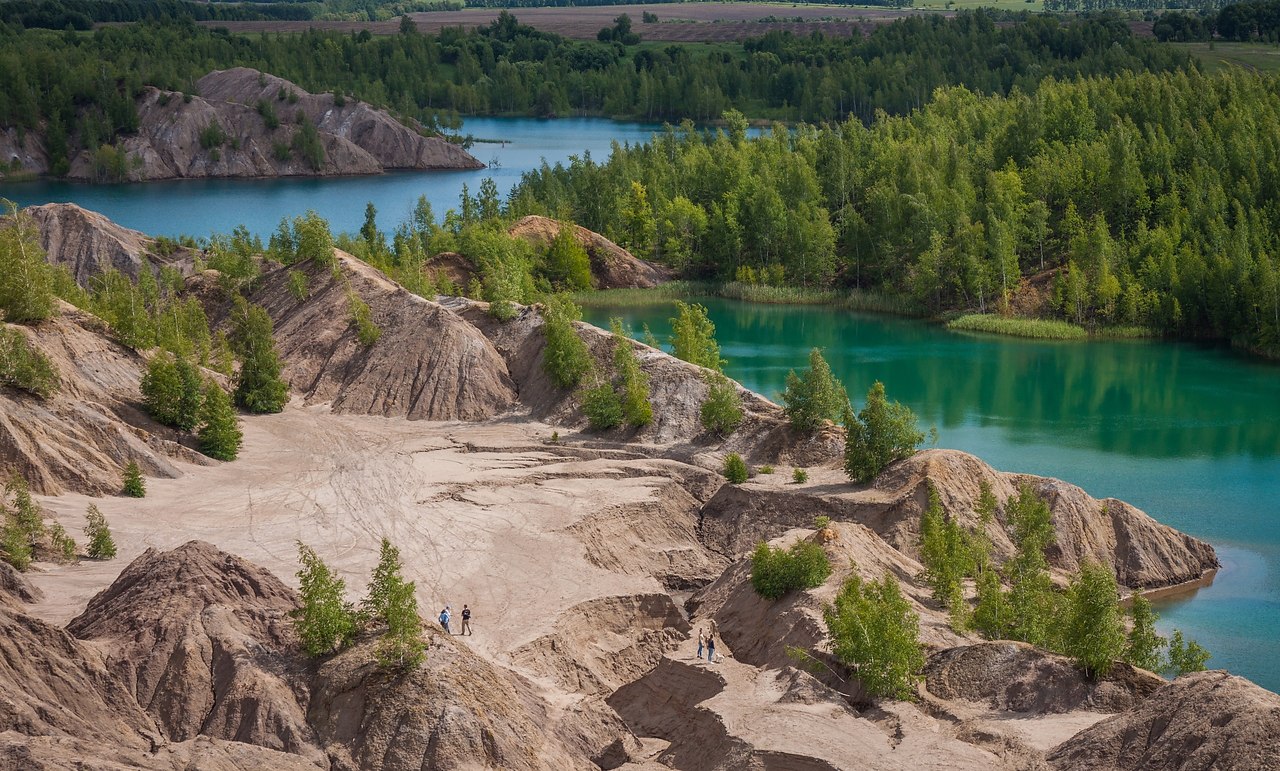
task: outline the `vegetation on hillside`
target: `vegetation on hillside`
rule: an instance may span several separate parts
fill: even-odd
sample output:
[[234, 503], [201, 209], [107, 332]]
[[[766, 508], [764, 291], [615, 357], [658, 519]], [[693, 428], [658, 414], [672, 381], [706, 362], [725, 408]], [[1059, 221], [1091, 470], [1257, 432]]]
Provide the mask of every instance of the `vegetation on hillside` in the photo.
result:
[[755, 592], [766, 599], [775, 600], [792, 591], [820, 587], [832, 573], [832, 567], [823, 547], [814, 541], [800, 540], [788, 548], [771, 547], [765, 542], [759, 543], [752, 554], [751, 582]]

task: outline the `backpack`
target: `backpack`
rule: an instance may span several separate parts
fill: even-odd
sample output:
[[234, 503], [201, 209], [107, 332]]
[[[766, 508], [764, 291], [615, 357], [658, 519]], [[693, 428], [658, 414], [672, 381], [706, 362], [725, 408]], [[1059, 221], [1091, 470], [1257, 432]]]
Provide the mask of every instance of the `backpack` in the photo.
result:
[[440, 624], [447, 624], [449, 620], [449, 616], [447, 612], [442, 611], [439, 617]]

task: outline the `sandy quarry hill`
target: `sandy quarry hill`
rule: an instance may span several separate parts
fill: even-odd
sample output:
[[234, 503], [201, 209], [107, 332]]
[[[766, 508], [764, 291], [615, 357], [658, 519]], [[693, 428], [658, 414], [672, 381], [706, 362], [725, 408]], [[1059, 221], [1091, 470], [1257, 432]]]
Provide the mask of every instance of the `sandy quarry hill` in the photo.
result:
[[38, 231], [41, 246], [52, 264], [67, 267], [75, 281], [83, 286], [94, 276], [112, 267], [136, 281], [143, 269], [156, 270], [165, 264], [185, 274], [190, 272], [192, 262], [188, 250], [183, 249], [168, 257], [161, 255], [155, 240], [139, 232], [122, 227], [100, 214], [69, 203], [52, 203], [23, 209], [23, 214], [29, 215]]
[[[287, 80], [248, 68], [236, 68], [208, 73], [197, 82], [194, 95], [146, 88], [138, 98], [139, 131], [122, 139], [120, 145], [130, 158], [127, 179], [135, 181], [187, 178], [244, 178], [373, 174], [393, 169], [476, 169], [484, 166], [458, 145], [437, 137], [427, 137], [383, 111], [349, 96], [340, 104], [333, 94], [311, 94]], [[30, 133], [20, 138], [13, 129], [0, 130], [0, 156], [7, 167], [16, 159], [24, 173], [48, 173], [49, 159], [38, 137]], [[315, 168], [291, 147], [303, 116], [316, 127], [324, 152], [324, 160]], [[92, 151], [83, 150], [71, 159], [67, 180], [97, 181]], [[220, 145], [206, 147], [201, 134], [216, 125], [227, 138]], [[258, 105], [262, 100], [279, 123], [272, 129]]]
[[[574, 236], [587, 252], [590, 259], [593, 277], [599, 289], [628, 288], [648, 288], [673, 278], [670, 270], [635, 257], [630, 252], [601, 235], [580, 226], [572, 225]], [[509, 233], [542, 248], [547, 247], [558, 234], [562, 226], [558, 221], [538, 215], [530, 215], [521, 219], [509, 228]]]
[[[289, 293], [287, 270], [268, 270], [250, 293], [271, 315], [295, 398], [281, 414], [244, 417], [245, 447], [236, 463], [210, 462], [152, 424], [136, 407], [144, 357], [111, 341], [99, 320], [74, 310], [22, 332], [56, 361], [65, 389], [48, 401], [0, 389], [0, 464], [28, 473], [50, 520], [77, 534], [90, 503], [104, 511], [121, 550], [116, 561], [39, 562], [29, 573], [0, 575], [0, 768], [66, 768], [85, 758], [96, 768], [536, 769], [897, 769], [1166, 768], [1181, 750], [1227, 768], [1264, 756], [1273, 706], [1245, 681], [1186, 678], [1167, 686], [1152, 674], [1119, 666], [1107, 680], [1089, 683], [1068, 660], [1027, 646], [957, 634], [932, 602], [915, 558], [920, 512], [931, 483], [951, 516], [972, 524], [979, 482], [989, 482], [1001, 504], [1027, 483], [1049, 499], [1060, 545], [1050, 556], [1060, 578], [1086, 558], [1110, 564], [1127, 587], [1168, 587], [1217, 566], [1213, 549], [1115, 500], [1099, 501], [1058, 480], [999, 473], [966, 453], [934, 449], [892, 466], [871, 485], [851, 485], [839, 465], [842, 431], [830, 426], [811, 438], [793, 435], [775, 404], [744, 391], [745, 422], [729, 437], [706, 436], [697, 418], [707, 373], [658, 351], [583, 324], [577, 330], [606, 374], [614, 345], [632, 345], [651, 382], [656, 421], [642, 429], [589, 433], [577, 393], [554, 388], [542, 370], [541, 317], [534, 307], [501, 324], [470, 299], [415, 297], [368, 266], [340, 252], [336, 271], [302, 263], [309, 296]], [[425, 618], [467, 602], [475, 611], [474, 636], [446, 635], [430, 623], [428, 660], [415, 673], [392, 677], [376, 666], [372, 637], [335, 656], [310, 661], [300, 654], [288, 616], [295, 606], [297, 541], [309, 543], [346, 581], [350, 600], [359, 600], [384, 536], [399, 546]], [[820, 611], [853, 568], [869, 578], [892, 572], [920, 615], [930, 662], [916, 702], [868, 700], [852, 672], [832, 660]], [[810, 538], [816, 515], [831, 516], [835, 538], [823, 541], [837, 570], [824, 586], [767, 603], [751, 591], [746, 553], [758, 540]], [[778, 469], [739, 486], [726, 483], [719, 470], [729, 449]], [[119, 485], [119, 467], [137, 457], [148, 475], [146, 498], [97, 497]], [[350, 312], [352, 295], [365, 301], [383, 334], [369, 346], [358, 342]], [[723, 662], [696, 662], [691, 632], [716, 621]], [[212, 275], [195, 275], [187, 286], [223, 322], [227, 304]], [[1000, 512], [988, 532], [1002, 557], [1010, 541]], [[787, 647], [803, 648], [821, 666], [801, 668]], [[1168, 744], [1135, 742], [1167, 725]], [[809, 482], [791, 483], [790, 469], [808, 467]]]

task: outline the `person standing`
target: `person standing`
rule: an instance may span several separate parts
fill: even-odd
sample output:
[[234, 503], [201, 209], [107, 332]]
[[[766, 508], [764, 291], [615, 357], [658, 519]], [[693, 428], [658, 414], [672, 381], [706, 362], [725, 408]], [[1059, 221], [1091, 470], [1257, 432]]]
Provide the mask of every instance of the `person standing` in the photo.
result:
[[707, 659], [709, 663], [714, 663], [715, 659], [715, 647], [714, 636], [709, 633], [707, 637]]
[[462, 635], [472, 635], [470, 623], [471, 611], [468, 605], [464, 603], [464, 608], [461, 614], [462, 623], [460, 633]]
[[705, 641], [705, 637], [702, 629], [700, 626], [697, 630], [697, 651], [696, 658], [700, 660], [702, 659]]
[[446, 633], [451, 635], [450, 622], [451, 615], [450, 612], [450, 608], [447, 604], [440, 614], [439, 621]]

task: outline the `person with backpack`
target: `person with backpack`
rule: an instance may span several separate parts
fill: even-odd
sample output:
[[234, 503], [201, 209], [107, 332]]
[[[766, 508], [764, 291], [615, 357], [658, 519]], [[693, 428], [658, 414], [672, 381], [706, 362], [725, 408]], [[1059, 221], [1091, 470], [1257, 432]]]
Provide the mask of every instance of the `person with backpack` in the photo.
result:
[[462, 622], [460, 633], [460, 635], [472, 635], [470, 623], [471, 611], [468, 605], [464, 603], [464, 608], [461, 614]]
[[452, 634], [450, 627], [450, 620], [451, 616], [450, 612], [450, 608], [447, 604], [439, 615], [439, 621], [444, 630], [448, 634]]

